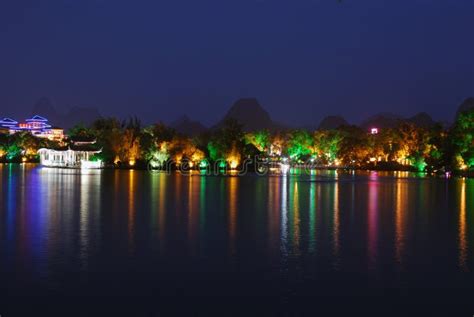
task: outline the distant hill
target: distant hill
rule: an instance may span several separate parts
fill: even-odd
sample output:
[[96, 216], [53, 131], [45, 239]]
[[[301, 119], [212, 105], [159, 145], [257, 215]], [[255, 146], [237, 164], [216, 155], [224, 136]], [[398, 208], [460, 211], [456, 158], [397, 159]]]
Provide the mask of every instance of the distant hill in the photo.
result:
[[245, 131], [250, 131], [266, 129], [270, 131], [274, 131], [286, 128], [282, 125], [272, 120], [269, 114], [259, 103], [256, 98], [243, 98], [236, 101], [228, 111], [224, 118], [219, 121], [213, 128], [218, 128], [222, 126], [226, 120], [233, 119], [242, 124]]
[[369, 130], [373, 127], [382, 128], [393, 128], [397, 126], [399, 122], [404, 119], [402, 117], [391, 113], [381, 113], [373, 116], [364, 121], [363, 122], [360, 126], [365, 130]]
[[425, 112], [421, 112], [412, 117], [407, 119], [407, 121], [412, 123], [418, 127], [427, 128], [433, 127], [436, 123], [432, 118], [430, 115]]
[[48, 119], [51, 124], [55, 126], [63, 126], [63, 116], [59, 113], [57, 112], [50, 99], [46, 97], [42, 97], [37, 101], [33, 107], [32, 111], [31, 116], [35, 115], [39, 115]]
[[342, 126], [346, 126], [350, 124], [341, 116], [336, 115], [332, 115], [324, 118], [320, 123], [318, 127], [318, 129], [323, 130], [327, 130], [336, 129]]
[[170, 127], [174, 129], [178, 132], [184, 135], [189, 136], [196, 136], [206, 131], [207, 129], [204, 125], [197, 121], [193, 121], [188, 117], [185, 115], [183, 115], [176, 120], [170, 124]]
[[97, 119], [102, 116], [96, 108], [88, 107], [72, 107], [64, 116], [64, 125], [67, 129], [77, 124], [82, 124], [87, 126]]
[[360, 125], [364, 130], [368, 130], [375, 126], [380, 129], [389, 128], [393, 128], [402, 122], [407, 122], [412, 123], [416, 126], [426, 128], [431, 127], [437, 123], [431, 118], [431, 116], [424, 112], [421, 112], [409, 118], [404, 118], [400, 116], [390, 113], [383, 113], [375, 115], [366, 120]]
[[95, 120], [102, 116], [96, 108], [88, 107], [74, 107], [70, 109], [65, 113], [58, 112], [48, 97], [41, 97], [34, 106], [32, 110], [32, 115], [37, 114], [47, 118], [53, 126], [58, 126], [63, 128], [68, 129], [72, 127], [77, 124], [89, 125]]
[[474, 97], [469, 97], [464, 100], [458, 108], [455, 119], [457, 119], [460, 113], [472, 109], [474, 109]]

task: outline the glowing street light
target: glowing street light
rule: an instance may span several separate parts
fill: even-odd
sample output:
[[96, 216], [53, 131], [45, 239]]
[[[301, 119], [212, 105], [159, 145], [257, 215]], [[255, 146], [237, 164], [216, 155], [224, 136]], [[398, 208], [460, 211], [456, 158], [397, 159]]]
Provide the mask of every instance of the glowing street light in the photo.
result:
[[208, 165], [208, 164], [207, 160], [202, 160], [199, 164], [200, 169], [205, 169]]
[[237, 168], [238, 164], [238, 162], [234, 160], [231, 160], [229, 164], [231, 169], [233, 169]]

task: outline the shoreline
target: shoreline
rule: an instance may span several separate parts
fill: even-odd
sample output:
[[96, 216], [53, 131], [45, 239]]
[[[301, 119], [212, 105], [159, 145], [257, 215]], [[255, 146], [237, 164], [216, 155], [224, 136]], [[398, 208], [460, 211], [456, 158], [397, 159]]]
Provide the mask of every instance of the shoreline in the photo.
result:
[[267, 175], [298, 175], [305, 174], [310, 175], [309, 171], [325, 170], [344, 171], [355, 171], [378, 172], [403, 172], [423, 175], [429, 177], [439, 177], [448, 178], [453, 177], [470, 178], [474, 178], [474, 172], [462, 171], [453, 171], [448, 174], [443, 172], [432, 172], [426, 171], [420, 172], [409, 167], [402, 169], [375, 167], [370, 168], [366, 167], [346, 167], [324, 166], [320, 166], [308, 168], [308, 166], [300, 165], [291, 166], [291, 169], [296, 169], [300, 171], [299, 173], [295, 173], [289, 172], [285, 173], [270, 171], [270, 167], [265, 173], [258, 172], [251, 168], [247, 171], [243, 171], [239, 169], [221, 169], [216, 171], [195, 168], [191, 168], [186, 170], [180, 170], [179, 168], [161, 169], [151, 169], [146, 166], [138, 164], [135, 166], [105, 166], [101, 168], [82, 169], [79, 167], [55, 167], [43, 166], [38, 162], [0, 162], [0, 165], [35, 165], [39, 167], [54, 169], [79, 170], [124, 170], [147, 171], [154, 173], [164, 173], [181, 172], [181, 174], [185, 175], [190, 172], [203, 172], [199, 175], [212, 176], [244, 176], [247, 174], [264, 176]]

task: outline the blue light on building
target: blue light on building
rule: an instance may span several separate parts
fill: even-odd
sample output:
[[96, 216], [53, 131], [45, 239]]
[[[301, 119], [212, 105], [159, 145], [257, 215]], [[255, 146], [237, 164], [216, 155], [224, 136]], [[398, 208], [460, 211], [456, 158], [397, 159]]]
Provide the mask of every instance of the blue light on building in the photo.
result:
[[18, 126], [18, 122], [10, 118], [2, 118], [4, 119], [0, 119], [0, 127], [2, 127], [8, 129], [14, 128]]
[[48, 119], [38, 115], [36, 115], [31, 118], [25, 120], [25, 122], [20, 123], [10, 118], [6, 118], [0, 119], [0, 127], [4, 130], [8, 130], [10, 134], [24, 131], [29, 132], [35, 136], [60, 141], [64, 138], [63, 129], [59, 128], [54, 128], [49, 124]]

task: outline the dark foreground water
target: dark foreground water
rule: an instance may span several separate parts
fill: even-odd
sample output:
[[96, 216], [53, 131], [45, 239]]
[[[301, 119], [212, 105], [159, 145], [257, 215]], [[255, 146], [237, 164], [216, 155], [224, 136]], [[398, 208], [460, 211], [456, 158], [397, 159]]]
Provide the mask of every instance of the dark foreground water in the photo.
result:
[[90, 171], [49, 169], [26, 165], [0, 165], [0, 314], [5, 317], [23, 314], [33, 316], [60, 314], [148, 316], [171, 313], [189, 315], [195, 313], [229, 315], [291, 315], [320, 312], [324, 315], [351, 315], [362, 312], [384, 315], [417, 313], [421, 315], [472, 316], [474, 312], [473, 248], [474, 180], [426, 178], [406, 173], [349, 172], [319, 171], [312, 175], [260, 177], [256, 176], [232, 177], [167, 175], [142, 171]]

